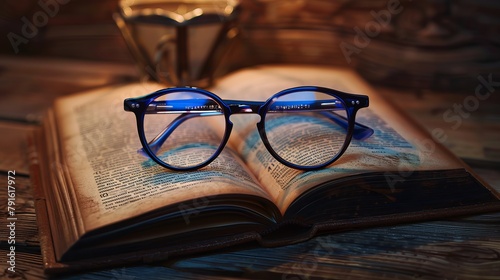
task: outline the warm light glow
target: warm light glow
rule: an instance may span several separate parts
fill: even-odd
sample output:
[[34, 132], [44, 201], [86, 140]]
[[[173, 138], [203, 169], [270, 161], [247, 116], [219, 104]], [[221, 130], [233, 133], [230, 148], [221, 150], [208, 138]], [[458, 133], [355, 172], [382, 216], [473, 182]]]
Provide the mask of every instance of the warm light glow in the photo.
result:
[[196, 9], [192, 11], [193, 17], [200, 16], [203, 14], [203, 10], [200, 8], [196, 8]]
[[132, 14], [132, 10], [128, 5], [127, 7], [123, 7], [123, 9], [122, 10], [124, 15], [127, 16], [131, 16]]

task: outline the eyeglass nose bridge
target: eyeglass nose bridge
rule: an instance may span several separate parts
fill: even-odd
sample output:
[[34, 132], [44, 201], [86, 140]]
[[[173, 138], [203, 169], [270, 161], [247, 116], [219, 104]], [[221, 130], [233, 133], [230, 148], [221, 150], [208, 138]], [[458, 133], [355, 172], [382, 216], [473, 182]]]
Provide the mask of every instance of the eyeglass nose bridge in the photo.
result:
[[251, 101], [231, 100], [224, 100], [225, 103], [229, 105], [230, 110], [230, 114], [259, 114], [260, 110], [260, 109], [264, 104], [264, 102], [256, 101]]

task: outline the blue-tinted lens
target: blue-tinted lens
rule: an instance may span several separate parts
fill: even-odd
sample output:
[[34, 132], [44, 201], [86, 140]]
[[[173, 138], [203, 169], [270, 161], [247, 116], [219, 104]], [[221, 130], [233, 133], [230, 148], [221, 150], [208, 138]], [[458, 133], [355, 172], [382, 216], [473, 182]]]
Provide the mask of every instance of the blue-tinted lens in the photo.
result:
[[226, 124], [224, 114], [220, 105], [211, 97], [202, 93], [186, 91], [179, 91], [160, 96], [151, 102], [148, 107], [144, 119], [144, 127], [145, 137], [151, 151], [162, 161], [171, 167], [180, 168], [188, 168], [198, 166], [209, 160], [216, 152], [223, 141], [224, 132]]
[[342, 149], [347, 137], [347, 114], [344, 104], [335, 96], [320, 92], [303, 91], [305, 92], [293, 92], [273, 99], [265, 118], [265, 133], [272, 149], [284, 160], [290, 163], [301, 166], [315, 166], [325, 164], [335, 157]]

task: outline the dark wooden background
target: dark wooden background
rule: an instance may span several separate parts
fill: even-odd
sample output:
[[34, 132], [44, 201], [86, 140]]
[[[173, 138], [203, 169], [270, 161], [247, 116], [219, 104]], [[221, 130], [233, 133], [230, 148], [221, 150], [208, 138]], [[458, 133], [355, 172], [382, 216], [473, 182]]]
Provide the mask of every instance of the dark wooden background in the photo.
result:
[[[476, 76], [480, 74], [500, 74], [500, 4], [493, 0], [422, 0], [418, 1], [404, 0], [249, 0], [240, 0], [242, 9], [240, 21], [242, 44], [230, 61], [233, 68], [254, 64], [281, 62], [327, 64], [354, 68], [367, 79], [378, 84], [410, 88], [423, 88], [467, 91], [477, 83]], [[37, 33], [25, 43], [18, 43], [18, 55], [36, 55], [131, 63], [132, 59], [111, 16], [117, 9], [119, 0], [58, 0], [67, 4], [58, 4], [58, 12], [39, 28]], [[0, 3], [0, 52], [13, 55], [16, 51], [7, 35], [13, 32], [21, 37], [25, 19], [33, 23], [35, 14], [43, 10], [37, 0], [5, 0]], [[365, 39], [356, 38], [358, 28], [364, 34]], [[347, 59], [342, 49], [353, 52]], [[390, 16], [386, 21], [383, 14]]]
[[[480, 82], [478, 76], [500, 81], [499, 57], [500, 7], [498, 1], [446, 0], [400, 1], [401, 13], [391, 15], [390, 23], [384, 27], [363, 46], [355, 44], [356, 28], [363, 30], [375, 20], [372, 14], [387, 10], [389, 0], [287, 1], [242, 0], [241, 33], [238, 49], [232, 53], [225, 67], [229, 70], [257, 63], [312, 63], [354, 68], [378, 90], [430, 131], [440, 127], [450, 137], [443, 143], [465, 161], [496, 189], [500, 192], [500, 86], [492, 86], [492, 93], [456, 129], [443, 119], [443, 113], [471, 98]], [[102, 86], [140, 80], [142, 74], [138, 72], [123, 40], [111, 17], [117, 6], [117, 1], [75, 0], [60, 5], [57, 13], [25, 44], [20, 44], [17, 55], [8, 37], [9, 33], [22, 34], [23, 17], [32, 20], [34, 14], [42, 9], [36, 0], [5, 0], [0, 3], [0, 155], [1, 185], [7, 185], [7, 170], [16, 170], [17, 217], [16, 238], [16, 275], [7, 274], [6, 186], [0, 194], [0, 276], [9, 279], [44, 279], [43, 271], [30, 186], [26, 137], [38, 125], [44, 111], [56, 97]], [[61, 277], [67, 279], [249, 279], [362, 279], [500, 279], [500, 212], [481, 215], [388, 227], [374, 228], [318, 237], [306, 242], [281, 248], [240, 250], [173, 260], [150, 266], [125, 267]], [[355, 46], [358, 50], [347, 59], [340, 44]]]

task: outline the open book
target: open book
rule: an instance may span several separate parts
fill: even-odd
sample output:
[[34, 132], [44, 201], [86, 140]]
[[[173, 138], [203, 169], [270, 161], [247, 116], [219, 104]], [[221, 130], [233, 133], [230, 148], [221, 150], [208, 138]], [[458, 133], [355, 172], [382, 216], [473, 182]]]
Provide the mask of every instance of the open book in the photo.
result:
[[158, 84], [141, 83], [104, 88], [59, 99], [48, 114], [42, 127], [32, 140], [35, 153], [32, 162], [32, 173], [42, 248], [47, 271], [52, 272], [155, 261], [174, 256], [210, 251], [215, 249], [249, 243], [264, 246], [278, 246], [302, 241], [322, 233], [489, 211], [500, 209], [499, 195], [473, 175], [463, 163], [433, 140], [429, 135], [378, 95], [351, 71], [329, 68], [301, 66], [259, 66], [238, 71], [221, 79], [210, 90], [225, 99], [265, 100], [274, 93], [293, 86], [310, 85], [329, 87], [348, 92], [369, 95], [370, 106], [358, 112], [356, 121], [372, 128], [376, 133], [364, 140], [353, 140], [343, 156], [327, 168], [307, 172], [289, 168], [276, 161], [266, 150], [256, 131], [257, 115], [237, 115], [231, 117], [234, 127], [229, 141], [222, 153], [214, 162], [197, 171], [179, 172], [166, 169], [137, 153], [141, 146], [138, 135], [134, 115], [123, 110], [123, 100], [128, 97], [144, 95], [161, 88]]

